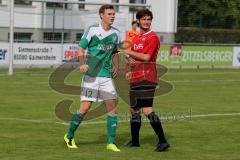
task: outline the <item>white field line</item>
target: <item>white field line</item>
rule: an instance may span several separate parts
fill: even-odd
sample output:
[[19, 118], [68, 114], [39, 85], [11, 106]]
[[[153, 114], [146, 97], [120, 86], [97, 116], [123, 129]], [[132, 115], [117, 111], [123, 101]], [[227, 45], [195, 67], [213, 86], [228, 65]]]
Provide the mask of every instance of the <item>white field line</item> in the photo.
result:
[[185, 79], [187, 80], [168, 80], [170, 81], [166, 80], [167, 82], [180, 83], [196, 82], [240, 82], [240, 79], [201, 79], [191, 80]]
[[178, 72], [174, 73], [170, 72], [167, 72], [166, 75], [215, 75], [230, 74], [239, 74], [240, 72], [240, 71], [232, 72], [220, 72], [222, 71], [216, 72], [214, 70], [211, 72], [196, 72], [198, 71], [194, 72]]
[[[182, 120], [186, 119], [190, 120], [194, 118], [198, 118], [213, 117], [231, 116], [240, 116], [240, 112], [235, 112], [237, 113], [217, 113], [207, 114], [189, 115], [185, 115], [179, 118], [168, 116], [170, 117], [161, 117], [161, 120]], [[58, 122], [46, 119], [44, 120], [25, 119], [21, 118], [0, 118], [0, 120], [9, 121], [18, 121], [34, 123], [42, 123], [40, 124], [49, 123], [54, 123], [64, 125], [69, 125], [69, 123], [65, 122]], [[83, 122], [83, 125], [88, 124], [104, 124], [107, 122], [104, 120], [101, 120], [97, 121], [93, 121]], [[129, 122], [129, 120], [120, 120], [119, 123], [124, 123]], [[147, 120], [143, 120], [143, 122], [148, 122]]]
[[[225, 72], [217, 71], [217, 72], [213, 70], [212, 72], [179, 72], [181, 73], [177, 72], [175, 73], [171, 72], [167, 72], [166, 75], [215, 75], [230, 74], [239, 74], [240, 72], [240, 71], [234, 71], [236, 72], [232, 71], [228, 72], [224, 71]], [[51, 74], [49, 73], [37, 73], [21, 72], [16, 72], [14, 73], [16, 77], [17, 76], [18, 76], [26, 74], [28, 76], [40, 76], [45, 75], [49, 76]], [[7, 73], [1, 73], [0, 76], [7, 76]]]
[[48, 119], [45, 120], [41, 119], [43, 120], [39, 119], [40, 120], [30, 119], [16, 118], [2, 118], [0, 117], [1, 122], [2, 120], [7, 121], [18, 121], [25, 122], [40, 123], [52, 123], [54, 122], [49, 120], [51, 119], [47, 120]]
[[[30, 73], [26, 72], [26, 73], [23, 72], [19, 73], [21, 72], [17, 73], [18, 72], [14, 73], [14, 76], [24, 76], [22, 75], [31, 76], [48, 76], [51, 74], [49, 73], [41, 73], [43, 74], [39, 73]], [[5, 73], [1, 73], [0, 76], [6, 76], [9, 74]]]
[[[167, 82], [178, 83], [182, 83], [197, 82], [240, 82], [240, 79], [196, 79], [192, 80], [187, 79], [183, 80], [164, 80]], [[21, 85], [28, 84], [32, 84], [34, 83], [24, 82], [0, 82], [0, 84], [10, 84]], [[34, 84], [40, 85], [38, 84], [45, 85], [50, 84], [47, 82], [38, 82]], [[81, 84], [79, 83], [71, 83], [71, 85], [75, 85], [79, 86]]]

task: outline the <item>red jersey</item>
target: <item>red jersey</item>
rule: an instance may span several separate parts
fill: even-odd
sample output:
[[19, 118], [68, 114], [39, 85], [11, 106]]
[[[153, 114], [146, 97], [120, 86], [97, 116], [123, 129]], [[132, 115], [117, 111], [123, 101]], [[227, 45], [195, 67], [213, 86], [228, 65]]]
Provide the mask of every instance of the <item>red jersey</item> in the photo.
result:
[[145, 62], [135, 59], [136, 62], [134, 66], [131, 67], [131, 74], [130, 83], [135, 83], [143, 81], [149, 81], [154, 83], [158, 83], [157, 71], [156, 66], [156, 61], [158, 52], [160, 48], [160, 41], [158, 37], [153, 31], [150, 31], [146, 33], [142, 33], [134, 37], [133, 41], [132, 42], [132, 46], [131, 50], [135, 52], [137, 52], [147, 54], [151, 57], [149, 61], [147, 62]]

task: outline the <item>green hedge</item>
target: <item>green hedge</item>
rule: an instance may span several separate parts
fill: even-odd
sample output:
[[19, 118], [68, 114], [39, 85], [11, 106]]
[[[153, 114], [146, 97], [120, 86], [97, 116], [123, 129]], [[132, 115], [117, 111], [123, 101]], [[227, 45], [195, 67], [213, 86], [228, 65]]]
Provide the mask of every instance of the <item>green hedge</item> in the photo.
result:
[[190, 28], [178, 28], [178, 30], [175, 36], [176, 42], [187, 43], [232, 43], [230, 44], [240, 43], [240, 30], [234, 29], [229, 30], [227, 29], [208, 29]]

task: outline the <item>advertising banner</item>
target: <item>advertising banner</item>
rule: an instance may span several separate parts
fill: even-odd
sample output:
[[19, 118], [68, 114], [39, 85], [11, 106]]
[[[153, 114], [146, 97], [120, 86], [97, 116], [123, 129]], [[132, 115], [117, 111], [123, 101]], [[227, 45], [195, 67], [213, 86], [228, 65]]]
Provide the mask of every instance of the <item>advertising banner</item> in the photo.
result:
[[78, 56], [77, 58], [78, 54], [77, 52], [78, 48], [78, 44], [64, 44], [63, 51], [63, 58], [62, 62], [77, 62], [78, 60]]
[[[219, 66], [240, 66], [240, 47], [211, 46], [184, 46], [177, 44], [179, 45], [161, 45], [161, 49], [158, 55], [157, 63], [167, 66], [204, 66], [212, 66], [210, 65]], [[64, 44], [63, 47], [59, 44], [31, 43], [15, 43], [14, 48], [13, 63], [16, 65], [27, 65], [31, 66], [38, 65], [56, 65], [61, 64], [65, 62], [74, 62], [78, 61], [77, 54], [78, 44]], [[9, 43], [0, 43], [0, 66], [8, 66], [9, 62]]]
[[24, 43], [15, 43], [14, 46], [14, 50], [13, 63], [17, 65], [45, 65], [43, 64], [49, 65], [53, 65], [60, 64], [61, 62], [61, 44], [56, 44], [30, 43], [32, 44]]
[[7, 43], [0, 43], [0, 66], [7, 66], [9, 63], [9, 44]]
[[234, 47], [234, 51], [233, 60], [233, 66], [236, 67], [240, 67], [240, 47]]
[[217, 46], [183, 46], [175, 45], [171, 46], [167, 45], [162, 45], [161, 48], [160, 52], [158, 56], [157, 63], [168, 66], [181, 66], [179, 65], [186, 66], [197, 66], [195, 65], [204, 66], [212, 66], [210, 65], [219, 66], [230, 66], [232, 65], [233, 57], [233, 47]]

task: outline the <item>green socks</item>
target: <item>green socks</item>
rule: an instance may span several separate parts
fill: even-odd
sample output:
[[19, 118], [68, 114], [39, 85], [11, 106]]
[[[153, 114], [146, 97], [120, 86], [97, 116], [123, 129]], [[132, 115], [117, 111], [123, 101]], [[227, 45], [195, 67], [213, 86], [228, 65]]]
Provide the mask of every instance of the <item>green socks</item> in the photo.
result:
[[78, 112], [75, 112], [73, 115], [72, 120], [71, 118], [70, 126], [69, 130], [67, 134], [68, 139], [72, 139], [74, 135], [75, 132], [82, 121], [84, 117], [83, 115]]
[[107, 128], [108, 140], [108, 144], [113, 144], [115, 139], [116, 134], [117, 122], [117, 116], [115, 115], [107, 115]]
[[[108, 140], [108, 144], [113, 144], [116, 136], [117, 120], [117, 116], [115, 115], [107, 115], [107, 130]], [[72, 139], [74, 135], [75, 132], [82, 121], [84, 117], [83, 115], [78, 112], [74, 113], [70, 123], [70, 127], [69, 130], [67, 134], [68, 139]]]

